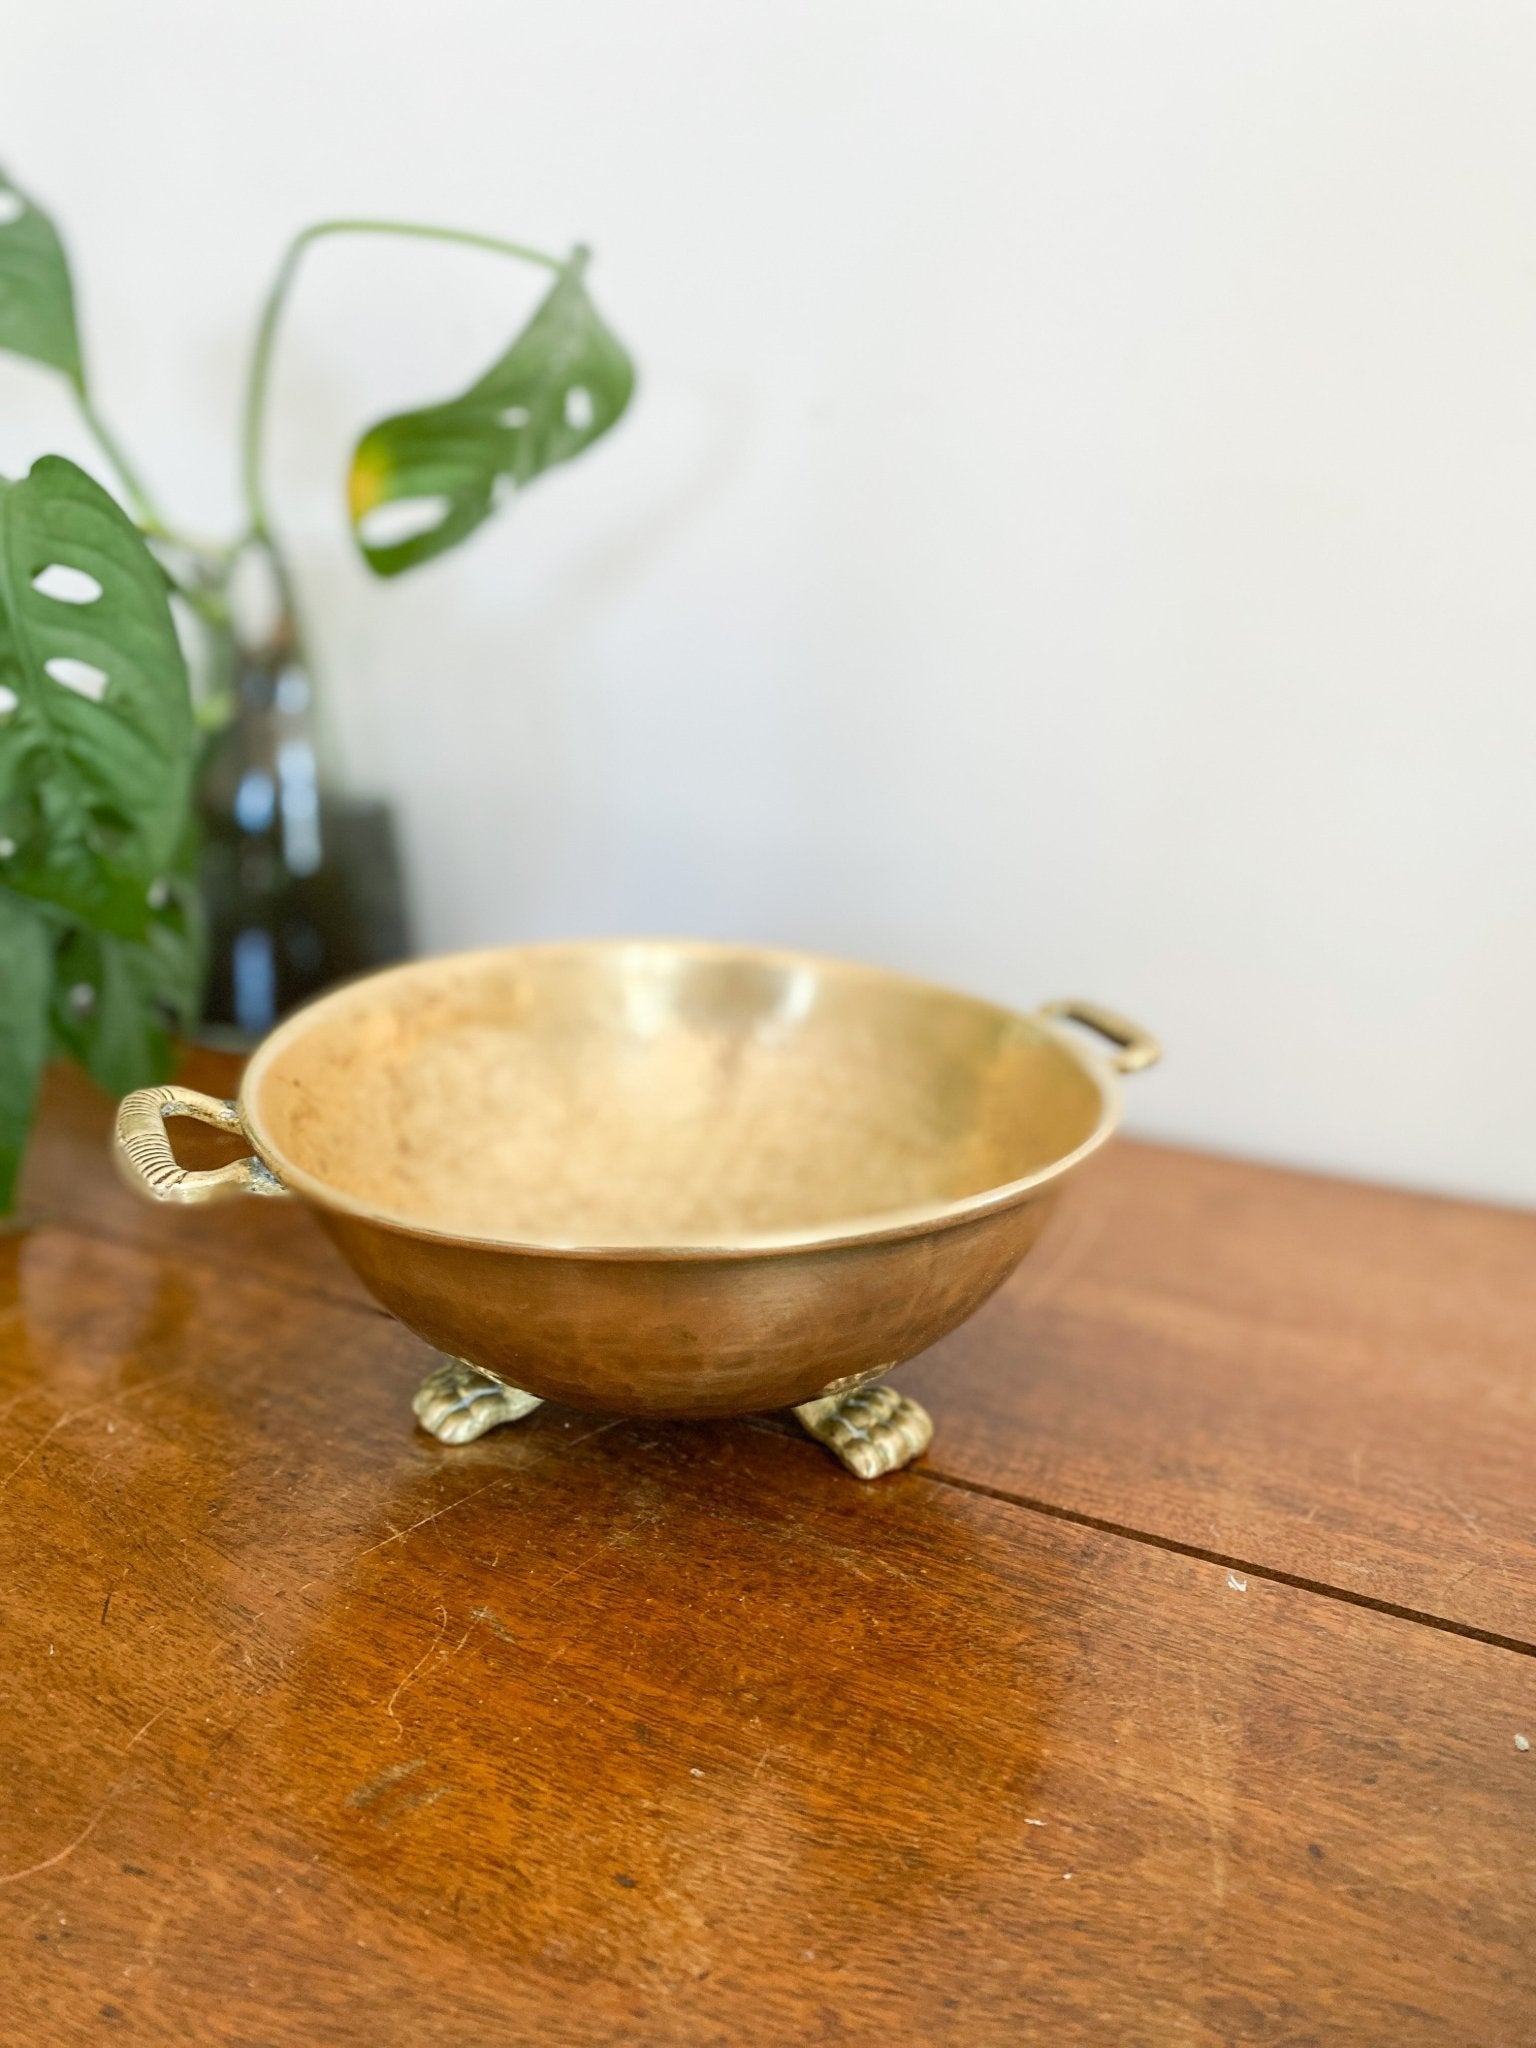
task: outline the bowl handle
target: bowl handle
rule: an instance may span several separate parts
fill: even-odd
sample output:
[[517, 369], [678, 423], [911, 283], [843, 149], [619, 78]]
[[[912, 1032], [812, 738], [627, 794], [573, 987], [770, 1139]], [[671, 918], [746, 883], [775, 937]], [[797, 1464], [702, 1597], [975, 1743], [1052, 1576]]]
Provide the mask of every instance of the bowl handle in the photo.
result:
[[176, 1161], [164, 1123], [171, 1116], [189, 1116], [238, 1137], [247, 1138], [236, 1104], [181, 1087], [168, 1085], [137, 1090], [122, 1099], [117, 1113], [113, 1151], [122, 1175], [136, 1191], [154, 1201], [185, 1204], [215, 1202], [246, 1194], [282, 1198], [290, 1193], [261, 1159], [251, 1156], [209, 1171], [185, 1169]]
[[1037, 1014], [1048, 1020], [1060, 1019], [1081, 1025], [1097, 1033], [1117, 1048], [1111, 1062], [1118, 1072], [1128, 1075], [1150, 1068], [1162, 1057], [1162, 1046], [1153, 1035], [1116, 1012], [1096, 1003], [1074, 999], [1062, 999], [1043, 1004]]

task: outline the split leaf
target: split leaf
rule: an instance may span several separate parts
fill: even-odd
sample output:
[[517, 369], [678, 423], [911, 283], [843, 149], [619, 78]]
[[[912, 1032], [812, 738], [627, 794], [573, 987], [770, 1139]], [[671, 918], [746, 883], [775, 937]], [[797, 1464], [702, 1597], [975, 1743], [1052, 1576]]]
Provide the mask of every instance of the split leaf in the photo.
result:
[[105, 490], [67, 459], [47, 455], [22, 482], [0, 481], [0, 844], [9, 849], [0, 867], [3, 884], [56, 905], [91, 925], [126, 938], [143, 938], [149, 923], [149, 890], [168, 876], [183, 835], [190, 799], [195, 734], [186, 670], [169, 608], [163, 573], [130, 521]]
[[353, 453], [348, 496], [355, 537], [367, 563], [381, 577], [392, 576], [444, 553], [484, 523], [506, 489], [520, 489], [547, 470], [582, 453], [620, 419], [634, 390], [635, 374], [629, 355], [598, 314], [583, 281], [584, 257], [578, 255], [565, 270], [506, 353], [460, 398], [386, 418], [365, 432]]

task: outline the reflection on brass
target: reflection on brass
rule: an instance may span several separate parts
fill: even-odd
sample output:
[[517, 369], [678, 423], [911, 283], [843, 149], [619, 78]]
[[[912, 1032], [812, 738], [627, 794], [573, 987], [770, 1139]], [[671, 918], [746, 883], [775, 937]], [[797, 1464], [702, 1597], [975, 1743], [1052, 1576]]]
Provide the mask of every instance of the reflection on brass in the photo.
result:
[[443, 1442], [455, 1445], [470, 1442], [499, 1426], [520, 1420], [541, 1404], [539, 1397], [509, 1386], [458, 1357], [442, 1360], [424, 1379], [413, 1400], [413, 1409], [424, 1430]]
[[116, 1118], [114, 1156], [127, 1182], [156, 1201], [185, 1204], [211, 1203], [247, 1194], [271, 1197], [285, 1196], [288, 1191], [259, 1157], [246, 1158], [216, 1169], [196, 1171], [181, 1168], [175, 1160], [164, 1121], [173, 1116], [187, 1116], [240, 1137], [246, 1136], [236, 1104], [169, 1084], [135, 1091], [121, 1101]]
[[903, 1467], [927, 1448], [934, 1432], [930, 1416], [919, 1403], [888, 1386], [871, 1386], [851, 1393], [816, 1400], [797, 1406], [795, 1414], [809, 1433], [832, 1450], [852, 1473], [865, 1480]]
[[898, 1361], [892, 1361], [887, 1364], [836, 1379], [821, 1389], [819, 1398], [844, 1394], [874, 1382], [883, 1376]]
[[[301, 1011], [270, 1036], [248, 1065], [237, 1111], [179, 1090], [144, 1090], [121, 1110], [119, 1152], [143, 1190], [165, 1200], [209, 1199], [213, 1192], [290, 1190], [308, 1203], [375, 1297], [437, 1349], [505, 1388], [609, 1413], [708, 1417], [833, 1401], [852, 1430], [859, 1387], [953, 1329], [1006, 1278], [1036, 1239], [1066, 1176], [1108, 1138], [1119, 1116], [1119, 1076], [1156, 1058], [1155, 1041], [1112, 1013], [1071, 1002], [1031, 1016], [878, 970], [766, 949], [681, 943], [587, 942], [494, 951], [414, 963], [348, 985]], [[171, 1157], [162, 1118], [195, 1113], [247, 1134], [257, 1158], [214, 1174], [184, 1174]], [[487, 1388], [443, 1386], [425, 1401], [438, 1424], [474, 1434]], [[1116, 1049], [1105, 1059], [1071, 1025], [1087, 1025]], [[916, 1440], [905, 1422], [887, 1440]]]

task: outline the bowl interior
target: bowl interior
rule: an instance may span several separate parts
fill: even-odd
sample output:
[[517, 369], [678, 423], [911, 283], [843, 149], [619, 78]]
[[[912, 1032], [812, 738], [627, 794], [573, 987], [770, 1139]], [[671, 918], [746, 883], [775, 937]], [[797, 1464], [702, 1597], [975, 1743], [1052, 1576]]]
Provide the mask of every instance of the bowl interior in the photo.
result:
[[672, 944], [598, 943], [517, 949], [423, 962], [368, 979], [322, 1000], [281, 1028], [252, 1062], [242, 1103], [254, 1134], [278, 1171], [309, 1193], [398, 1222], [453, 1235], [548, 1246], [718, 1246], [762, 1237], [820, 1237], [983, 1193], [1046, 1169], [1093, 1137], [1109, 1112], [1103, 1085], [1041, 1024], [998, 1007], [871, 969], [797, 956]]

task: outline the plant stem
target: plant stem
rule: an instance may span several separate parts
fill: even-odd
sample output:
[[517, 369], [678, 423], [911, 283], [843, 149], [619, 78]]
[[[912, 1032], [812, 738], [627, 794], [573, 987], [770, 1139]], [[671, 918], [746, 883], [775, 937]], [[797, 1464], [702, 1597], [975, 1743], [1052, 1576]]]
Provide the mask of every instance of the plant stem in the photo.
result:
[[163, 540], [177, 539], [156, 508], [141, 477], [112, 432], [97, 411], [82, 380], [73, 380], [73, 388], [82, 420], [119, 478], [136, 520], [146, 535]]
[[[195, 541], [170, 526], [155, 504], [143, 479], [94, 405], [82, 380], [71, 381], [81, 419], [116, 473], [134, 519], [147, 538], [180, 549], [212, 566], [228, 560], [228, 551], [212, 543]], [[213, 626], [227, 625], [227, 607], [213, 591], [185, 582], [163, 560], [161, 565], [175, 589], [197, 613]]]
[[[76, 389], [81, 417], [117, 475], [135, 521], [147, 540], [181, 550], [212, 565], [227, 559], [226, 551], [214, 545], [194, 542], [168, 526], [150, 499], [141, 480], [83, 390]], [[221, 629], [228, 626], [228, 607], [219, 595], [179, 577], [161, 555], [157, 555], [162, 570], [172, 587], [207, 624]]]
[[300, 232], [288, 246], [263, 305], [253, 349], [244, 405], [242, 444], [242, 475], [249, 522], [249, 538], [273, 545], [262, 476], [263, 436], [272, 358], [282, 311], [303, 253], [311, 243], [328, 236], [365, 234], [416, 238], [482, 249], [560, 272], [567, 268], [565, 260], [535, 249], [492, 236], [435, 225], [368, 219], [338, 219], [319, 222]]

